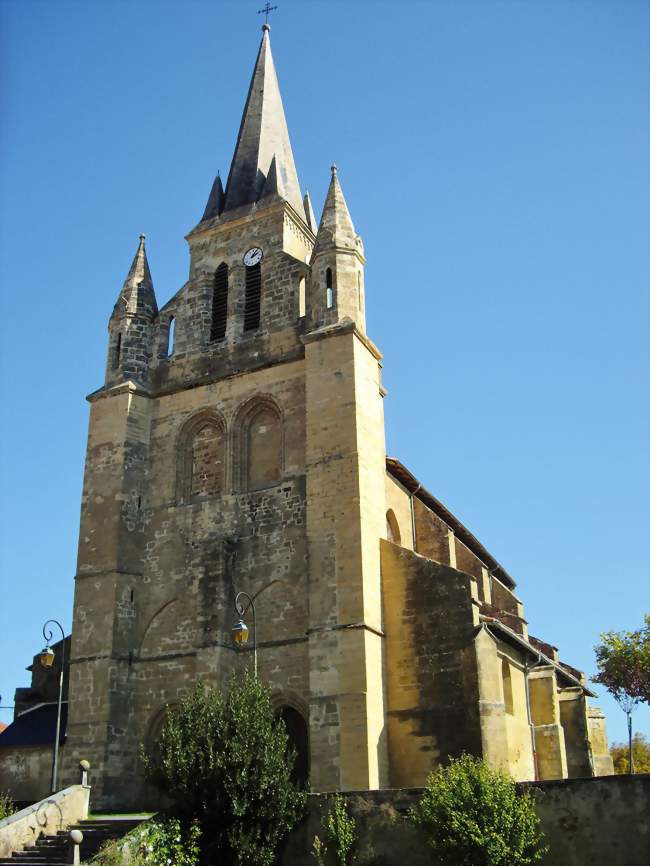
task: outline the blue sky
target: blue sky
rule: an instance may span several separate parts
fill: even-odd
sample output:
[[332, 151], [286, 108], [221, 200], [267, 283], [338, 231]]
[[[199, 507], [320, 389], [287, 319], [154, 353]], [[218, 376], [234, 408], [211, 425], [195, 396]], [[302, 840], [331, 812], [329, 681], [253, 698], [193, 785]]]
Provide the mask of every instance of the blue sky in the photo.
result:
[[[320, 211], [334, 160], [365, 248], [368, 330], [385, 355], [387, 447], [479, 537], [517, 580], [532, 633], [559, 645], [562, 659], [593, 672], [593, 646], [604, 629], [637, 628], [650, 604], [648, 435], [650, 170], [649, 56], [650, 8], [647, 2], [524, 2], [473, 0], [397, 3], [278, 0], [271, 38], [300, 179]], [[216, 170], [227, 173], [260, 33], [259, 1], [2, 0], [1, 25], [0, 233], [2, 424], [2, 573], [0, 694], [11, 704], [14, 688], [29, 683], [24, 667], [42, 643], [41, 624], [53, 616], [70, 628], [81, 486], [88, 410], [84, 397], [103, 383], [107, 320], [143, 230], [147, 234], [149, 259], [160, 304], [188, 278], [185, 235], [200, 217]], [[604, 694], [611, 740], [625, 736], [624, 715]], [[650, 734], [650, 710], [638, 711], [638, 725]]]

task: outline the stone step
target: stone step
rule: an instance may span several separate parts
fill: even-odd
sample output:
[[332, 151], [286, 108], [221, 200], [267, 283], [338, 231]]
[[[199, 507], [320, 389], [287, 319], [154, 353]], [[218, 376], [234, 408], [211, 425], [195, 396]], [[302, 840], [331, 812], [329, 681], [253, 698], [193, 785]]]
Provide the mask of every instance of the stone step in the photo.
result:
[[141, 824], [148, 816], [134, 817], [87, 819], [65, 830], [61, 830], [55, 835], [41, 837], [35, 845], [16, 853], [10, 858], [0, 858], [0, 866], [60, 866], [69, 862], [70, 844], [69, 836], [72, 829], [80, 829], [84, 836], [80, 851], [81, 857], [84, 861], [95, 855], [106, 841], [118, 840]]

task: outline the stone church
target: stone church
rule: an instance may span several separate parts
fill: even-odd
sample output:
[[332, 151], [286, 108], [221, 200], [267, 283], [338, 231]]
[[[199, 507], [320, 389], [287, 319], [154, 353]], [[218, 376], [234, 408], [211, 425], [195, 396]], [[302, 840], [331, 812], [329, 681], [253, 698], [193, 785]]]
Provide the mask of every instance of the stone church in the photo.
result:
[[[200, 679], [218, 685], [253, 661], [252, 644], [234, 646], [235, 593], [256, 594], [257, 665], [298, 750], [299, 771], [315, 791], [417, 786], [446, 758], [468, 750], [523, 781], [611, 773], [603, 715], [591, 705], [584, 675], [561, 661], [553, 644], [531, 636], [513, 577], [400, 460], [385, 455], [381, 353], [366, 332], [365, 248], [351, 218], [335, 165], [320, 221], [301, 192], [265, 24], [225, 189], [217, 176], [201, 220], [187, 235], [191, 259], [188, 280], [163, 307], [158, 306], [143, 237], [109, 320], [105, 384], [91, 395], [69, 670], [69, 708], [63, 753], [63, 785], [76, 781], [79, 758], [91, 761], [94, 809], [135, 809], [153, 804], [138, 768], [138, 746], [154, 739], [166, 712]], [[22, 700], [20, 713], [0, 738], [0, 787], [20, 789], [20, 749], [29, 749], [16, 734], [31, 708]], [[33, 687], [32, 707], [49, 702]]]

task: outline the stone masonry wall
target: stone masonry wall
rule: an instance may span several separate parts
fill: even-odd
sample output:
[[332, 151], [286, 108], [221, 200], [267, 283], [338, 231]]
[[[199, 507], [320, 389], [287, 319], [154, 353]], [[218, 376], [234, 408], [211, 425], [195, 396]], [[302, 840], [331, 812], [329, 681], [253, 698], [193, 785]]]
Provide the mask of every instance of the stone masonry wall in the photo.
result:
[[[541, 862], [542, 866], [646, 866], [650, 849], [650, 775], [637, 775], [538, 783], [520, 784], [520, 791], [532, 791], [548, 851]], [[343, 794], [357, 823], [358, 842], [355, 849], [359, 866], [403, 866], [427, 866], [431, 861], [425, 834], [405, 820], [407, 811], [421, 797], [422, 789], [405, 788], [374, 791], [354, 791]], [[286, 841], [281, 859], [282, 866], [303, 866], [312, 861], [311, 851], [314, 835], [323, 838], [322, 819], [332, 806], [328, 796], [314, 794], [309, 797], [306, 817], [294, 830]], [[334, 866], [336, 859], [327, 860], [327, 866]]]
[[[108, 453], [115, 452], [115, 435], [124, 429], [122, 397], [111, 397], [94, 402], [84, 497], [89, 506], [83, 513], [80, 555], [71, 674], [73, 700], [67, 752], [84, 753], [98, 769], [100, 788], [95, 797], [104, 805], [134, 806], [152, 795], [136, 782], [125, 791], [121, 779], [138, 773], [137, 750], [166, 704], [178, 701], [199, 677], [221, 684], [244, 657], [234, 654], [230, 633], [234, 618], [234, 588], [255, 592], [271, 580], [282, 579], [265, 594], [258, 607], [259, 672], [285, 700], [305, 712], [308, 702], [307, 622], [304, 451], [304, 380], [301, 363], [295, 361], [199, 388], [179, 391], [156, 400], [140, 397], [149, 406], [146, 481], [137, 491], [120, 488], [112, 495], [105, 468]], [[177, 468], [183, 457], [182, 429], [198, 412], [218, 410], [225, 426], [225, 492], [179, 502]], [[282, 477], [266, 489], [250, 492], [241, 489], [237, 470], [241, 452], [241, 412], [259, 395], [274, 402], [282, 416]], [[111, 558], [117, 537], [123, 550], [134, 547], [134, 564], [119, 572]], [[137, 509], [130, 521], [129, 502]], [[230, 554], [223, 544], [232, 542]]]
[[470, 576], [383, 540], [381, 546], [385, 625], [387, 645], [386, 654], [389, 749], [392, 785], [398, 787], [410, 783], [423, 784], [429, 772], [449, 757], [466, 751], [481, 755], [481, 740], [478, 710], [478, 677], [474, 645], [476, 619]]

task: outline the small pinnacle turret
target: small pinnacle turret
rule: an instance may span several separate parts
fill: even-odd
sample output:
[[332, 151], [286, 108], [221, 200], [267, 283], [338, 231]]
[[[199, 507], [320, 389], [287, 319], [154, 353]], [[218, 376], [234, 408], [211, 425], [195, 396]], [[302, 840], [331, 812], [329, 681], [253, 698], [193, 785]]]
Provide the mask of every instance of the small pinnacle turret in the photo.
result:
[[157, 314], [158, 310], [153, 283], [146, 254], [145, 244], [146, 236], [142, 233], [139, 237], [139, 245], [115, 306], [114, 315], [121, 312], [131, 315], [142, 315], [152, 319]]
[[331, 166], [331, 179], [311, 258], [312, 282], [312, 322], [315, 327], [332, 324], [347, 319], [354, 321], [360, 330], [365, 331], [365, 297], [363, 268], [365, 264], [362, 240], [355, 230], [340, 183], [336, 165]]
[[360, 239], [355, 230], [340, 183], [336, 165], [332, 165], [331, 170], [332, 175], [318, 230], [314, 255], [320, 248], [330, 245], [356, 250], [360, 244]]
[[145, 248], [145, 235], [141, 233], [137, 251], [112, 313], [109, 323], [109, 348], [106, 375], [106, 385], [111, 386], [127, 379], [142, 383], [147, 381], [152, 350], [152, 327], [158, 313], [158, 308], [152, 279]]
[[224, 192], [220, 175], [217, 174], [201, 221], [212, 219], [219, 216], [223, 209], [225, 199]]
[[307, 191], [305, 194], [303, 201], [305, 215], [308, 226], [314, 233], [317, 231], [318, 225], [315, 216], [309, 192]]

